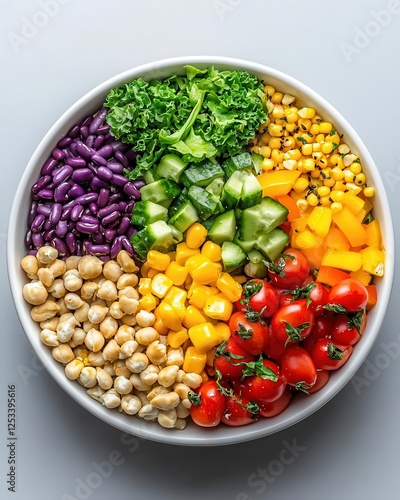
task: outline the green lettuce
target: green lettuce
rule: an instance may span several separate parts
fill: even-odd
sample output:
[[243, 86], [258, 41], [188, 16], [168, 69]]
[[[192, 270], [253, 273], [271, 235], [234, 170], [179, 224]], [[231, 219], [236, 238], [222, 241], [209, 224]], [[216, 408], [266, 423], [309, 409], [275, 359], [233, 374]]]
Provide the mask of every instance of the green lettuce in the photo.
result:
[[139, 177], [159, 161], [162, 155], [173, 152], [181, 154], [185, 162], [198, 162], [207, 158], [232, 156], [240, 152], [247, 143], [253, 138], [258, 126], [267, 119], [265, 97], [262, 84], [255, 76], [243, 71], [220, 71], [211, 66], [202, 70], [191, 66], [186, 66], [186, 76], [172, 76], [166, 79], [147, 82], [142, 79], [137, 79], [110, 91], [104, 104], [109, 110], [107, 119], [112, 135], [131, 146], [138, 153], [135, 169], [128, 174], [131, 179]]

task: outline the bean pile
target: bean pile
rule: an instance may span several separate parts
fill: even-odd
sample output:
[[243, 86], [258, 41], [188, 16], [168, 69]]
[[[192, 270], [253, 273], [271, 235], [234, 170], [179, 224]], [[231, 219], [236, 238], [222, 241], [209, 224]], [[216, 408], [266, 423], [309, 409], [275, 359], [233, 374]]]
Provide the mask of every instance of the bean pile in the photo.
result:
[[109, 125], [105, 123], [107, 108], [102, 108], [96, 114], [87, 116], [79, 123], [73, 126], [58, 143], [41, 169], [41, 176], [32, 187], [32, 198], [25, 241], [32, 254], [43, 245], [50, 245], [56, 249], [61, 257], [90, 254], [98, 256], [103, 260], [115, 257], [121, 249], [125, 249], [132, 256], [133, 249], [129, 239], [134, 230], [130, 224], [130, 220], [134, 204], [140, 197], [140, 188], [144, 185], [143, 181], [130, 182], [123, 174], [125, 169], [129, 171], [135, 166], [135, 153], [126, 145], [114, 139], [109, 130]]

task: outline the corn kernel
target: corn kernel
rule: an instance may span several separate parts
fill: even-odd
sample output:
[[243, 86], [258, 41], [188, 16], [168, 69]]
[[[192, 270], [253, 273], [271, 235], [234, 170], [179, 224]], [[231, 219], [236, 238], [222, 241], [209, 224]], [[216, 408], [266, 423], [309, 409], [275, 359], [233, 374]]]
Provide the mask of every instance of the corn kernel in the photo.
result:
[[268, 158], [264, 158], [264, 159], [261, 164], [261, 167], [263, 171], [268, 171], [274, 169], [274, 168], [276, 165], [276, 163], [272, 160]]
[[295, 141], [294, 137], [290, 136], [289, 136], [284, 139], [282, 146], [285, 150], [289, 150], [295, 147], [296, 142]]
[[215, 243], [210, 241], [208, 241], [203, 244], [201, 251], [201, 254], [208, 258], [210, 261], [215, 262], [219, 262], [221, 259], [221, 247]]
[[205, 227], [201, 224], [196, 222], [189, 227], [186, 233], [186, 242], [187, 246], [191, 249], [197, 249], [201, 247], [205, 241], [207, 237], [207, 231]]
[[343, 202], [345, 198], [345, 194], [344, 191], [334, 190], [332, 190], [330, 195], [334, 202], [338, 202], [341, 203]]
[[278, 149], [273, 149], [271, 153], [271, 160], [278, 164], [282, 163], [284, 158], [283, 156], [283, 152]]
[[360, 173], [355, 176], [355, 184], [357, 185], [361, 185], [365, 184], [366, 180], [366, 177], [364, 173]]
[[361, 164], [357, 162], [353, 162], [349, 167], [351, 172], [356, 175], [360, 174], [362, 169], [361, 166]]
[[341, 211], [343, 207], [341, 203], [337, 202], [333, 202], [331, 206], [331, 209], [333, 213], [337, 213]]
[[171, 287], [173, 286], [173, 281], [163, 274], [160, 273], [155, 276], [154, 277], [151, 282], [151, 291], [155, 296], [159, 298], [163, 298]]
[[286, 156], [287, 154], [287, 159], [295, 160], [297, 161], [301, 159], [301, 153], [299, 149], [295, 148], [293, 148], [285, 153]]
[[307, 179], [303, 178], [304, 177], [299, 177], [295, 182], [293, 186], [294, 191], [297, 193], [301, 193], [302, 191], [306, 190], [309, 184]]
[[322, 122], [318, 125], [320, 125], [320, 129], [321, 133], [328, 134], [330, 133], [333, 127], [331, 123], [329, 122]]
[[217, 296], [208, 297], [205, 305], [203, 309], [204, 313], [210, 318], [222, 321], [228, 321], [232, 313], [233, 307], [231, 302], [225, 298]]
[[315, 136], [319, 134], [320, 132], [319, 124], [313, 123], [312, 124], [309, 131], [311, 134], [315, 135]]
[[264, 87], [264, 91], [265, 93], [268, 97], [272, 97], [275, 94], [276, 90], [273, 86], [269, 85], [265, 85]]
[[153, 325], [153, 327], [159, 334], [160, 335], [167, 335], [169, 331], [169, 330], [164, 324], [161, 319], [156, 319], [156, 320]]
[[318, 134], [315, 138], [315, 142], [320, 144], [321, 147], [323, 142], [324, 144], [325, 139], [325, 135], [322, 133]]
[[205, 354], [211, 349], [220, 343], [219, 338], [217, 334], [213, 325], [209, 321], [201, 324], [194, 326], [188, 329], [189, 337], [197, 353], [201, 354]]
[[179, 265], [184, 266], [186, 262], [186, 261], [189, 257], [200, 253], [200, 249], [190, 249], [185, 242], [180, 242], [176, 247], [176, 261]]
[[302, 149], [302, 154], [306, 156], [310, 156], [313, 152], [313, 145], [311, 144], [303, 144]]
[[298, 200], [297, 200], [296, 204], [300, 212], [303, 213], [307, 210], [309, 206], [307, 201], [304, 199], [300, 199]]
[[279, 119], [286, 115], [285, 114], [284, 109], [282, 105], [275, 105], [273, 111], [272, 110], [272, 115], [273, 117]]
[[354, 182], [356, 178], [356, 177], [349, 169], [345, 169], [343, 172], [344, 176], [344, 181], [347, 182]]
[[186, 373], [194, 373], [201, 374], [205, 368], [207, 360], [207, 356], [206, 353], [202, 354], [203, 353], [198, 353], [194, 346], [189, 346], [185, 353], [184, 362], [182, 368]]
[[340, 154], [334, 153], [330, 155], [329, 160], [330, 165], [335, 166], [337, 166], [339, 161], [341, 158]]
[[149, 294], [144, 295], [139, 301], [139, 306], [140, 310], [144, 310], [148, 312], [153, 311], [157, 306], [157, 301], [155, 296], [149, 293]]
[[188, 275], [188, 269], [187, 269], [183, 266], [179, 265], [176, 261], [172, 261], [169, 265], [165, 272], [165, 275], [172, 281], [174, 285], [179, 286], [183, 285]]
[[146, 295], [151, 293], [151, 278], [140, 278], [139, 282], [138, 291], [141, 295]]
[[150, 269], [150, 267], [148, 263], [146, 261], [141, 267], [140, 271], [141, 273], [142, 278], [146, 278], [148, 277], [148, 273]]
[[317, 206], [319, 202], [319, 200], [317, 196], [313, 193], [310, 193], [307, 197], [307, 203], [311, 206]]
[[169, 330], [169, 331], [167, 335], [167, 341], [170, 346], [175, 349], [181, 346], [185, 341], [189, 339], [189, 337], [188, 332], [186, 328], [183, 328], [177, 331]]
[[301, 118], [305, 118], [310, 119], [314, 117], [315, 115], [315, 110], [314, 108], [306, 107], [302, 107], [298, 112], [298, 113]]
[[321, 186], [317, 188], [317, 192], [319, 196], [324, 197], [324, 196], [328, 196], [330, 192], [330, 189], [326, 186]]
[[280, 149], [281, 145], [281, 139], [277, 137], [271, 137], [268, 143], [268, 147], [271, 149], [271, 153], [272, 155], [272, 150], [276, 149]]
[[298, 120], [298, 124], [300, 128], [300, 131], [304, 132], [308, 132], [312, 124], [311, 120], [303, 118], [301, 118]]
[[307, 171], [311, 171], [315, 169], [315, 161], [311, 158], [306, 158], [308, 159], [304, 159], [303, 164], [303, 168]]
[[270, 158], [271, 152], [271, 148], [268, 146], [262, 146], [261, 148], [260, 146], [258, 153], [262, 155], [265, 158]]
[[365, 187], [363, 191], [364, 196], [368, 198], [373, 197], [375, 194], [375, 189], [372, 187]]
[[320, 171], [318, 169], [314, 169], [314, 170], [310, 172], [311, 177], [315, 179], [319, 179], [320, 177]]
[[335, 185], [335, 181], [334, 179], [330, 177], [326, 177], [324, 180], [324, 185], [328, 187], [333, 187]]
[[329, 142], [325, 142], [321, 144], [321, 149], [322, 153], [326, 154], [330, 154], [332, 152], [333, 148], [333, 143]]
[[277, 125], [273, 123], [270, 123], [268, 127], [268, 132], [271, 136], [272, 137], [282, 137], [284, 134], [284, 130], [282, 126]]
[[342, 170], [337, 166], [331, 169], [331, 176], [335, 181], [339, 181], [343, 179], [344, 177], [344, 175], [343, 170]]
[[344, 191], [346, 190], [346, 185], [341, 181], [336, 181], [334, 185], [334, 188], [335, 190]]
[[274, 104], [280, 104], [282, 101], [283, 97], [283, 93], [275, 91], [273, 95], [271, 97], [271, 102]]
[[147, 262], [150, 267], [159, 271], [165, 271], [170, 263], [171, 260], [169, 255], [168, 254], [164, 254], [155, 250], [150, 250], [147, 254]]
[[228, 339], [231, 335], [231, 333], [229, 327], [226, 323], [225, 323], [220, 322], [215, 325], [214, 324], [215, 329], [220, 341], [221, 342]]
[[184, 317], [183, 321], [183, 325], [187, 328], [191, 328], [194, 326], [199, 325], [208, 321], [208, 320], [204, 314], [197, 308], [192, 305], [189, 305], [186, 309], [185, 317]]
[[165, 299], [163, 300], [172, 305], [181, 305], [179, 304], [185, 305], [186, 300], [188, 295], [187, 291], [180, 288], [176, 286], [172, 286], [167, 293], [164, 298]]
[[162, 300], [157, 309], [159, 317], [162, 322], [168, 329], [176, 331], [182, 329], [182, 321], [178, 312], [174, 306]]

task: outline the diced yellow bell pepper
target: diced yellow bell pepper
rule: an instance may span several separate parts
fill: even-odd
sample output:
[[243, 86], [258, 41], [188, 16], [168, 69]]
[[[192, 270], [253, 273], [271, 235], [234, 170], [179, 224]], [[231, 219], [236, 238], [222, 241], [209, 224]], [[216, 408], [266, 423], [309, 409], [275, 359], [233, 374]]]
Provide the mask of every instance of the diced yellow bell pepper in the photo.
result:
[[165, 299], [163, 300], [172, 305], [181, 305], [179, 304], [185, 305], [185, 304], [187, 297], [187, 292], [181, 288], [174, 286], [172, 286], [167, 293], [164, 298]]
[[382, 245], [382, 238], [380, 226], [379, 221], [375, 219], [368, 224], [366, 228], [367, 234], [367, 246], [374, 247], [378, 249], [381, 249]]
[[346, 251], [350, 249], [350, 244], [343, 232], [335, 226], [332, 226], [329, 231], [328, 235], [326, 236], [325, 240], [327, 247], [336, 250], [346, 250]]
[[374, 247], [369, 246], [364, 249], [360, 250], [360, 254], [362, 258], [362, 266], [363, 270], [375, 276], [381, 277], [384, 275], [385, 263], [385, 252]]
[[211, 241], [206, 241], [203, 245], [201, 249], [201, 254], [207, 257], [213, 262], [219, 262], [221, 259], [221, 254], [222, 250], [220, 246], [215, 243]]
[[348, 271], [357, 271], [361, 268], [362, 264], [362, 259], [360, 254], [355, 252], [338, 250], [328, 249], [324, 256], [322, 260], [322, 265], [325, 266], [332, 267]]
[[306, 229], [308, 217], [308, 213], [303, 213], [300, 218], [295, 220], [291, 222], [291, 230], [296, 233], [304, 231]]
[[176, 247], [176, 261], [180, 266], [184, 266], [186, 262], [186, 261], [189, 257], [200, 253], [200, 249], [190, 249], [185, 242], [180, 242]]
[[205, 305], [203, 309], [204, 313], [210, 318], [222, 321], [228, 321], [232, 315], [233, 307], [231, 302], [222, 296], [219, 295], [217, 296], [208, 297]]
[[196, 307], [192, 305], [189, 305], [186, 309], [185, 317], [184, 317], [183, 321], [183, 325], [187, 328], [191, 328], [194, 326], [204, 323], [208, 321], [206, 316], [202, 314], [202, 312]]
[[357, 214], [364, 208], [365, 202], [363, 199], [349, 192], [345, 192], [341, 203], [351, 210], [354, 214]]
[[219, 337], [216, 332], [215, 328], [211, 323], [207, 322], [191, 327], [188, 331], [189, 337], [197, 353], [201, 354], [205, 354], [212, 348], [220, 343]]
[[185, 267], [180, 265], [175, 261], [171, 261], [171, 262], [165, 272], [165, 275], [172, 281], [174, 285], [178, 286], [183, 285], [188, 275], [188, 271]]
[[139, 299], [139, 304], [140, 310], [144, 310], [149, 312], [154, 310], [157, 306], [157, 300], [155, 296], [149, 293], [149, 294], [144, 295], [143, 297]]
[[304, 248], [300, 250], [307, 258], [312, 269], [319, 269], [321, 265], [322, 261], [327, 249], [325, 242], [323, 239], [316, 235], [317, 239], [320, 239], [320, 241], [316, 247], [310, 248]]
[[289, 193], [298, 177], [300, 176], [301, 172], [298, 170], [291, 171], [287, 170], [279, 170], [275, 171], [270, 171], [260, 175], [257, 178], [263, 190], [263, 196], [267, 196], [274, 197], [282, 195]]
[[151, 278], [140, 278], [139, 282], [138, 291], [141, 295], [146, 295], [151, 293], [151, 282], [152, 282]]
[[228, 325], [225, 323], [219, 322], [215, 325], [214, 326], [220, 341], [221, 342], [228, 339], [231, 335], [230, 329]]
[[[308, 217], [307, 222], [308, 225], [315, 233], [324, 238], [328, 233], [331, 226], [332, 220], [332, 211], [329, 207], [316, 206], [312, 211]], [[298, 242], [296, 243], [300, 246]]]
[[218, 279], [216, 284], [218, 289], [221, 291], [230, 302], [235, 302], [239, 300], [242, 294], [242, 288], [240, 284], [235, 281], [229, 273], [222, 273]]
[[159, 305], [157, 309], [158, 315], [162, 322], [168, 329], [176, 331], [182, 329], [182, 321], [175, 307], [163, 300]]
[[181, 346], [189, 337], [188, 332], [186, 328], [181, 328], [180, 330], [176, 331], [170, 330], [167, 335], [167, 341], [170, 346], [175, 349]]
[[367, 236], [366, 231], [361, 223], [357, 219], [357, 218], [347, 207], [343, 207], [339, 212], [333, 214], [333, 221], [345, 235], [350, 243], [351, 247], [356, 247], [361, 246], [366, 244]]
[[357, 214], [355, 214], [357, 219], [360, 223], [364, 223], [363, 222], [367, 213], [365, 209], [361, 209]]
[[220, 273], [214, 265], [209, 259], [202, 255], [198, 255], [191, 259], [189, 269], [189, 273], [194, 281], [200, 284], [205, 285], [210, 284], [214, 282], [218, 279]]
[[188, 229], [186, 233], [186, 242], [187, 246], [191, 249], [199, 249], [205, 241], [208, 233], [206, 229], [202, 224], [196, 222], [191, 225]]
[[305, 249], [314, 248], [318, 245], [318, 241], [315, 235], [308, 230], [304, 230], [304, 231], [298, 233], [294, 240], [297, 247], [301, 249]]
[[194, 373], [201, 374], [205, 368], [207, 360], [207, 353], [198, 353], [194, 346], [189, 346], [185, 352], [184, 361], [182, 368], [186, 373]]
[[370, 284], [371, 280], [371, 276], [370, 273], [366, 272], [362, 269], [357, 270], [359, 271], [351, 272], [350, 275], [351, 277], [358, 280], [359, 281], [364, 285], [366, 286]]
[[168, 277], [161, 273], [157, 273], [153, 278], [151, 282], [151, 292], [156, 296], [160, 298], [163, 298], [171, 287], [173, 286], [173, 282]]
[[150, 250], [147, 254], [147, 262], [150, 267], [159, 271], [165, 271], [169, 265], [171, 260], [169, 255], [160, 252], [155, 250]]

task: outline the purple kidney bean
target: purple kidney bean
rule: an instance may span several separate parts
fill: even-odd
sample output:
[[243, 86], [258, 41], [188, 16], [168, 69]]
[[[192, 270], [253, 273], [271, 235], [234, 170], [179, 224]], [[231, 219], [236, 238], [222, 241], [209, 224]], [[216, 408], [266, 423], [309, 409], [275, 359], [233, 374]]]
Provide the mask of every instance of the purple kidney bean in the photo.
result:
[[83, 213], [84, 208], [82, 205], [78, 204], [72, 208], [70, 217], [72, 221], [76, 221], [79, 220]]
[[68, 231], [68, 225], [67, 221], [62, 221], [60, 220], [57, 224], [55, 230], [58, 237], [63, 238], [66, 234]]
[[110, 143], [110, 145], [113, 149], [115, 155], [116, 150], [117, 151], [125, 152], [123, 151], [125, 148], [127, 146], [120, 141], [117, 140]]
[[123, 172], [123, 165], [120, 163], [115, 161], [115, 160], [111, 160], [107, 162], [107, 167], [115, 174], [122, 174]]
[[97, 217], [92, 216], [87, 214], [83, 214], [80, 218], [79, 221], [82, 222], [94, 224], [97, 224], [97, 226], [99, 222], [97, 218]]
[[93, 202], [89, 204], [89, 212], [92, 214], [97, 215], [98, 207], [96, 203]]
[[115, 259], [118, 254], [122, 249], [122, 245], [121, 236], [119, 236], [115, 238], [111, 246], [110, 253], [110, 257], [113, 259]]
[[56, 232], [54, 228], [44, 232], [43, 236], [45, 241], [48, 242], [49, 242], [56, 236]]
[[107, 139], [106, 135], [109, 133], [110, 127], [108, 124], [105, 124], [98, 128], [97, 134], [102, 135]]
[[43, 165], [41, 169], [41, 174], [44, 175], [49, 175], [58, 165], [58, 161], [55, 159], [51, 157], [43, 164]]
[[119, 219], [121, 215], [119, 211], [115, 211], [113, 212], [112, 212], [108, 215], [102, 218], [102, 222], [103, 226], [108, 226], [110, 225]]
[[30, 229], [26, 231], [25, 236], [25, 245], [29, 248], [32, 244], [32, 232]]
[[80, 157], [70, 157], [72, 158], [68, 158], [66, 161], [67, 164], [74, 168], [81, 168], [86, 167], [86, 160]]
[[68, 232], [71, 232], [72, 233], [76, 227], [76, 226], [75, 222], [71, 222], [73, 221], [69, 222], [67, 228], [68, 226]]
[[89, 147], [81, 141], [77, 141], [76, 144], [76, 151], [79, 155], [89, 159], [90, 158], [95, 154], [95, 152], [96, 151]]
[[105, 181], [109, 181], [112, 179], [113, 175], [112, 171], [106, 167], [104, 166], [100, 166], [97, 171], [97, 175], [101, 180]]
[[60, 140], [57, 144], [57, 147], [61, 149], [63, 149], [71, 144], [72, 140], [72, 138], [68, 136], [66, 136]]
[[108, 184], [104, 181], [95, 176], [90, 183], [90, 189], [93, 191], [98, 193], [102, 189], [106, 189], [108, 186]]
[[87, 246], [87, 250], [92, 254], [96, 256], [105, 256], [109, 254], [110, 250], [110, 246], [107, 244], [98, 244], [96, 245], [89, 242]]
[[61, 220], [66, 221], [70, 218], [72, 210], [73, 207], [69, 206], [70, 207], [65, 207], [64, 205], [60, 219]]
[[88, 234], [92, 234], [97, 232], [99, 228], [98, 224], [87, 223], [78, 221], [76, 224], [76, 229], [82, 233]]
[[133, 181], [134, 186], [138, 189], [140, 190], [144, 185], [145, 187], [145, 183], [146, 184], [144, 180], [137, 180]]
[[62, 151], [64, 152], [65, 156], [66, 159], [71, 158], [72, 158], [72, 152], [68, 149], [64, 148]]
[[106, 159], [101, 156], [99, 156], [101, 155], [96, 153], [91, 157], [91, 161], [95, 162], [98, 165], [102, 166], [106, 166], [107, 164], [107, 163]]
[[135, 200], [131, 200], [127, 205], [125, 209], [125, 212], [130, 215], [132, 214], [132, 212], [135, 202]]
[[55, 202], [60, 203], [68, 201], [68, 190], [69, 192], [71, 186], [69, 182], [67, 181], [57, 186], [54, 192], [54, 198]]
[[53, 224], [51, 223], [49, 219], [46, 219], [41, 229], [45, 231], [49, 231], [53, 226]]
[[53, 199], [54, 194], [55, 194], [52, 189], [42, 189], [37, 193], [40, 198], [49, 199], [49, 200]]
[[92, 148], [94, 143], [95, 137], [94, 135], [89, 135], [86, 139], [85, 143], [88, 147]]
[[121, 201], [118, 203], [119, 211], [122, 213], [126, 210], [127, 202], [125, 201]]
[[128, 167], [129, 163], [125, 155], [125, 154], [120, 151], [116, 151], [114, 155], [115, 159], [119, 162], [126, 168]]
[[98, 150], [104, 145], [106, 139], [104, 135], [98, 135], [95, 140], [93, 145], [93, 149]]
[[28, 227], [30, 227], [37, 214], [37, 212], [38, 206], [39, 206], [37, 201], [32, 201], [29, 211], [28, 215], [27, 222]]
[[44, 239], [42, 234], [40, 233], [32, 233], [32, 245], [37, 248], [38, 248], [44, 245]]
[[99, 155], [103, 158], [107, 160], [107, 159], [111, 158], [114, 152], [114, 151], [111, 145], [107, 145], [103, 147], [96, 153]]
[[119, 187], [124, 187], [128, 180], [127, 178], [121, 175], [114, 174], [110, 182], [111, 182], [112, 185]]
[[64, 165], [53, 171], [52, 175], [53, 177], [53, 181], [55, 185], [58, 185], [62, 183], [68, 179], [72, 174], [74, 172], [72, 167], [68, 165]]
[[106, 241], [110, 243], [117, 235], [117, 231], [115, 229], [109, 228], [105, 230], [104, 234]]
[[111, 195], [109, 201], [110, 204], [117, 203], [121, 200], [121, 193], [116, 192]]
[[73, 254], [75, 253], [76, 249], [76, 241], [75, 237], [72, 233], [68, 233], [65, 238], [67, 247], [70, 253]]
[[123, 190], [124, 192], [127, 196], [132, 197], [138, 199], [140, 199], [141, 195], [140, 191], [135, 187], [133, 183], [129, 182], [128, 182], [124, 185]]
[[129, 240], [130, 239], [132, 235], [136, 233], [137, 231], [133, 226], [129, 226], [128, 230], [126, 232], [126, 236]]
[[121, 221], [117, 230], [117, 234], [120, 235], [125, 235], [125, 234], [128, 229], [130, 225], [130, 219], [127, 217], [122, 217]]
[[78, 184], [73, 184], [69, 190], [67, 195], [73, 198], [76, 198], [85, 194], [85, 191], [83, 187]]
[[85, 194], [76, 198], [76, 202], [82, 204], [82, 205], [86, 205], [92, 202], [96, 202], [98, 197], [98, 194], [96, 193], [85, 193]]
[[67, 136], [71, 137], [73, 139], [78, 137], [79, 135], [79, 129], [80, 129], [79, 125], [75, 125], [71, 127], [67, 134]]
[[74, 170], [72, 174], [72, 179], [73, 181], [81, 183], [88, 182], [92, 180], [94, 176], [93, 172], [90, 169], [86, 168], [79, 168], [75, 170]]
[[39, 204], [37, 207], [37, 213], [42, 215], [46, 217], [49, 217], [51, 210], [51, 206], [50, 206], [46, 204]]
[[122, 245], [125, 250], [132, 256], [134, 254], [134, 250], [132, 245], [131, 243], [126, 236], [122, 236], [121, 239]]
[[55, 158], [57, 160], [61, 160], [65, 159], [65, 154], [61, 149], [57, 148], [55, 148], [54, 150], [53, 148], [52, 154], [53, 158]]
[[66, 244], [59, 238], [55, 237], [51, 242], [52, 246], [58, 250], [60, 256], [64, 256], [67, 254], [68, 250]]
[[107, 204], [109, 199], [110, 193], [108, 190], [109, 189], [102, 188], [100, 191], [97, 203], [98, 207], [101, 208], [105, 207]]
[[125, 154], [126, 158], [130, 161], [135, 160], [138, 154], [137, 152], [133, 151], [133, 149], [129, 149], [129, 150], [125, 152]]
[[104, 242], [104, 237], [102, 233], [98, 231], [92, 235], [92, 241], [97, 244], [103, 244]]
[[89, 127], [86, 125], [84, 125], [80, 127], [80, 136], [82, 137], [85, 141], [89, 134]]
[[79, 239], [77, 242], [76, 240], [76, 244], [75, 255], [80, 256], [84, 255], [83, 254], [81, 241], [80, 243]]
[[49, 220], [52, 225], [56, 225], [59, 221], [61, 217], [62, 213], [62, 205], [59, 203], [54, 203], [51, 209], [49, 216]]
[[98, 214], [98, 217], [102, 218], [107, 216], [113, 212], [119, 210], [119, 205], [115, 203], [112, 203], [107, 206], [99, 210], [98, 211], [97, 216]]
[[91, 123], [93, 119], [93, 116], [91, 115], [87, 115], [86, 117], [82, 119], [82, 121], [78, 124], [81, 126], [89, 126]]
[[96, 134], [101, 125], [102, 126], [106, 117], [108, 113], [108, 109], [104, 107], [103, 107], [95, 114], [91, 123], [89, 129], [90, 134]]

